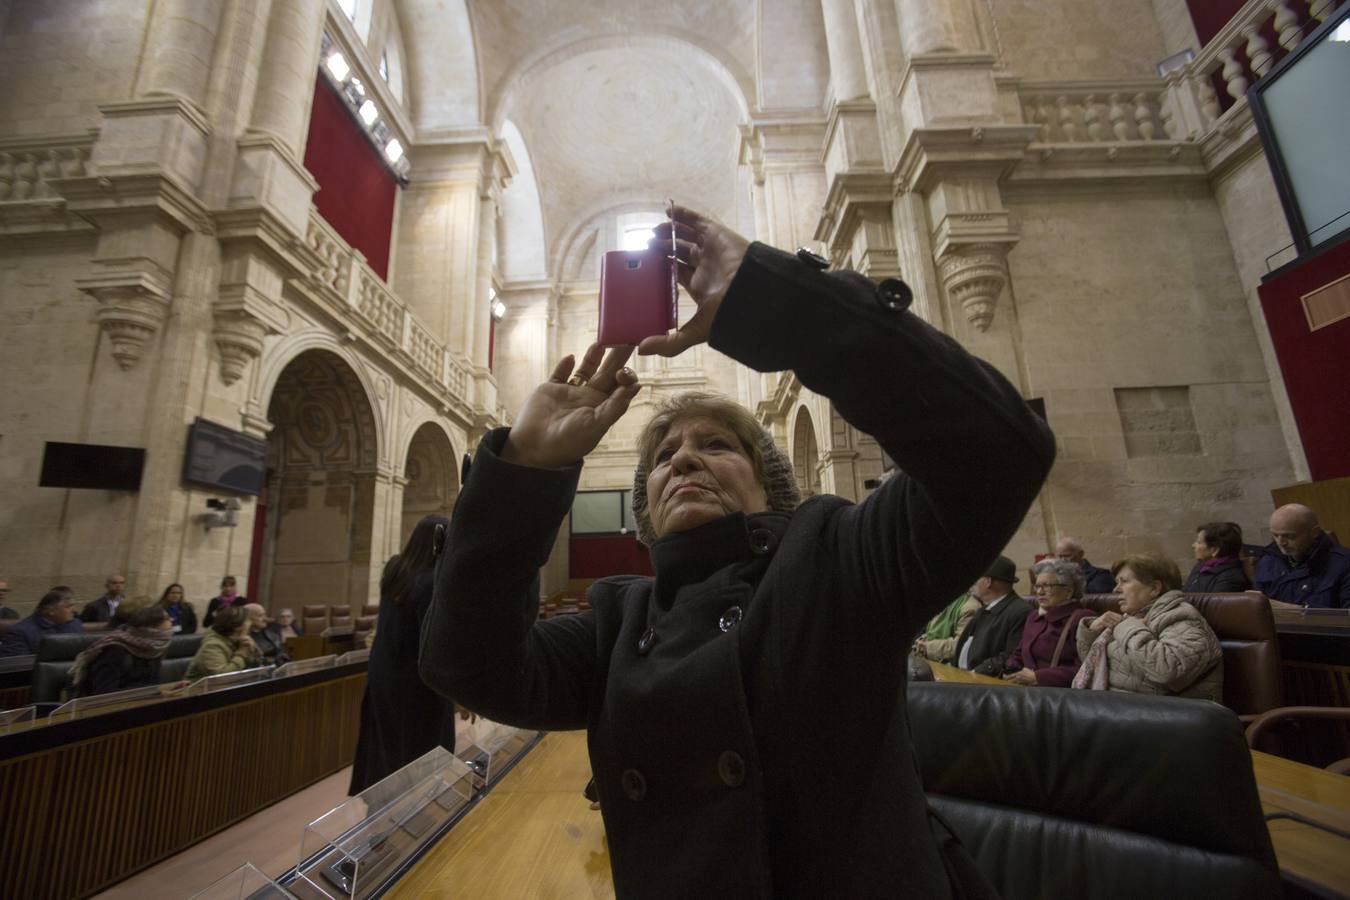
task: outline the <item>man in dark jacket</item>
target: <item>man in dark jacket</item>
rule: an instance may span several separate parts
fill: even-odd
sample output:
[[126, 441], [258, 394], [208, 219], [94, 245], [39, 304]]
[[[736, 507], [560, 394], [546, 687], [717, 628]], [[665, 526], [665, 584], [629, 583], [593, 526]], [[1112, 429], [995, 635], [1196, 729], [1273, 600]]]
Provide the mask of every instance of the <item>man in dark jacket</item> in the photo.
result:
[[1288, 504], [1277, 509], [1270, 518], [1270, 528], [1273, 540], [1257, 563], [1254, 582], [1257, 589], [1270, 598], [1307, 607], [1350, 609], [1350, 549], [1334, 545], [1330, 537], [1320, 528], [1315, 512], [1303, 504]]
[[110, 575], [105, 584], [105, 594], [85, 606], [81, 612], [79, 617], [81, 621], [91, 623], [110, 622], [118, 607], [124, 598], [125, 590], [125, 576], [118, 574]]
[[1112, 593], [1115, 591], [1115, 580], [1110, 571], [1093, 565], [1085, 558], [1085, 552], [1082, 542], [1075, 537], [1064, 536], [1057, 542], [1055, 555], [1058, 559], [1077, 563], [1084, 576], [1084, 594]]
[[0, 640], [0, 657], [34, 654], [44, 637], [55, 634], [72, 633], [78, 634], [83, 633], [82, 626], [75, 619], [74, 594], [68, 587], [61, 586], [52, 589], [42, 598], [33, 614], [12, 626]]
[[998, 675], [1002, 675], [1002, 664], [1018, 646], [1026, 618], [1031, 608], [1012, 588], [1018, 580], [1015, 564], [1007, 557], [999, 556], [969, 592], [981, 603], [981, 607], [959, 637], [956, 649], [956, 663], [960, 668]]

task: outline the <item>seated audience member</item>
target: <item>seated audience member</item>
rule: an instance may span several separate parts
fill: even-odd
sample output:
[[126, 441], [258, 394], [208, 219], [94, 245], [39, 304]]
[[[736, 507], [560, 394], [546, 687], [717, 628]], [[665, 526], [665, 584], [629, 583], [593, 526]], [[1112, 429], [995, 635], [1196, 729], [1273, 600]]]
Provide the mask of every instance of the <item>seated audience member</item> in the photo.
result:
[[1030, 611], [1028, 604], [1012, 590], [1013, 586], [1018, 580], [1014, 563], [1006, 557], [999, 556], [972, 588], [970, 593], [981, 605], [960, 635], [955, 651], [956, 664], [961, 668], [978, 670], [984, 666], [1002, 671], [1002, 664], [1017, 646], [1025, 620]]
[[276, 619], [266, 627], [273, 635], [275, 641], [283, 646], [286, 639], [299, 636], [304, 632], [296, 621], [292, 610], [288, 608], [278, 610]]
[[1235, 522], [1211, 522], [1198, 527], [1196, 537], [1192, 547], [1196, 562], [1185, 582], [1184, 593], [1214, 593], [1247, 591], [1251, 586], [1243, 569], [1241, 558], [1243, 544], [1241, 528]]
[[149, 597], [145, 595], [139, 595], [132, 598], [124, 600], [119, 604], [106, 624], [107, 631], [127, 628], [131, 616], [140, 610], [148, 608], [154, 605]]
[[1014, 684], [1069, 687], [1081, 664], [1075, 639], [1078, 623], [1093, 614], [1081, 605], [1083, 578], [1081, 570], [1075, 563], [1054, 559], [1040, 562], [1033, 566], [1036, 612], [1026, 618], [1018, 648], [1005, 661], [1003, 677]]
[[284, 649], [284, 643], [271, 631], [264, 607], [255, 603], [248, 603], [242, 607], [249, 617], [249, 637], [262, 655], [265, 664], [280, 665], [290, 660]]
[[920, 638], [916, 641], [914, 651], [927, 659], [947, 663], [954, 658], [957, 640], [980, 607], [980, 602], [967, 592], [958, 597], [942, 611], [930, 620]]
[[0, 619], [13, 620], [20, 618], [19, 613], [6, 605], [9, 593], [9, 587], [7, 581], [0, 580]]
[[1307, 607], [1350, 609], [1350, 549], [1334, 545], [1329, 535], [1321, 529], [1314, 511], [1301, 504], [1288, 504], [1277, 509], [1270, 518], [1271, 543], [1256, 564], [1255, 587], [1272, 599]]
[[1056, 546], [1055, 557], [1060, 560], [1072, 562], [1078, 565], [1084, 577], [1083, 594], [1113, 593], [1116, 583], [1108, 570], [1093, 566], [1085, 557], [1085, 551], [1082, 543], [1077, 538], [1066, 536], [1060, 539]]
[[232, 606], [242, 606], [248, 602], [247, 598], [238, 594], [236, 589], [237, 585], [235, 577], [227, 574], [222, 580], [220, 594], [210, 600], [202, 623], [204, 627], [210, 627], [213, 623], [215, 616], [221, 608]]
[[166, 587], [157, 604], [166, 611], [172, 623], [173, 634], [194, 634], [197, 629], [197, 617], [191, 603], [186, 600], [184, 587], [176, 582]]
[[[1222, 697], [1222, 652], [1220, 642], [1207, 621], [1183, 598], [1179, 568], [1168, 558], [1131, 554], [1114, 566], [1121, 610], [1083, 619], [1077, 627], [1077, 645], [1086, 669], [1104, 664], [1108, 673], [1103, 685], [1112, 690], [1189, 697], [1219, 702]], [[1090, 651], [1101, 634], [1108, 634], [1103, 652], [1094, 659]]]
[[65, 586], [58, 586], [53, 588], [40, 600], [36, 609], [30, 616], [12, 625], [0, 640], [0, 657], [34, 654], [44, 637], [55, 634], [83, 634], [83, 628], [75, 618], [75, 602], [73, 590]]
[[94, 623], [101, 622], [109, 622], [124, 598], [125, 588], [125, 577], [119, 574], [115, 574], [108, 577], [105, 583], [105, 594], [85, 605], [79, 617], [84, 622]]
[[131, 612], [126, 627], [108, 633], [78, 655], [71, 670], [70, 683], [72, 696], [88, 696], [159, 684], [161, 663], [172, 639], [172, 622], [164, 609], [157, 605], [148, 605]]
[[238, 606], [228, 606], [219, 609], [211, 626], [204, 634], [199, 648], [188, 668], [186, 676], [189, 680], [197, 680], [203, 677], [261, 666], [263, 662], [262, 655], [249, 636], [250, 617], [243, 608]]

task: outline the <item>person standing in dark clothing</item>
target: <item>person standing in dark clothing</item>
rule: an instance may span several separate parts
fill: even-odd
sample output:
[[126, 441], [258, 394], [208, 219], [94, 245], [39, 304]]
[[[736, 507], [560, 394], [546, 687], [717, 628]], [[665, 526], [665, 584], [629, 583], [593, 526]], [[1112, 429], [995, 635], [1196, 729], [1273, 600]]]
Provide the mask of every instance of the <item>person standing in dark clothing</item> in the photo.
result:
[[126, 581], [124, 576], [119, 574], [110, 575], [105, 583], [106, 593], [97, 599], [87, 604], [82, 610], [79, 617], [81, 621], [91, 623], [110, 622], [118, 607], [124, 598]]
[[197, 616], [192, 606], [185, 598], [185, 590], [181, 584], [173, 583], [165, 589], [157, 605], [164, 609], [170, 618], [173, 634], [194, 634], [197, 629]]
[[422, 519], [414, 529], [402, 553], [392, 558], [386, 565], [381, 580], [381, 596], [374, 642], [370, 651], [366, 687], [362, 703], [359, 736], [349, 793], [353, 796], [439, 745], [453, 752], [455, 743], [454, 705], [426, 685], [417, 671], [421, 624], [433, 597], [433, 571], [438, 542], [448, 533], [449, 519], [435, 514]]
[[1241, 528], [1234, 522], [1211, 522], [1198, 527], [1195, 541], [1192, 546], [1196, 562], [1187, 578], [1183, 589], [1185, 593], [1206, 593], [1239, 592], [1249, 590], [1251, 585], [1244, 571], [1241, 559], [1243, 545]]
[[222, 580], [220, 594], [209, 601], [202, 623], [204, 628], [212, 626], [217, 612], [222, 608], [230, 606], [241, 606], [248, 603], [248, 599], [236, 592], [237, 583], [235, 577], [227, 574]]

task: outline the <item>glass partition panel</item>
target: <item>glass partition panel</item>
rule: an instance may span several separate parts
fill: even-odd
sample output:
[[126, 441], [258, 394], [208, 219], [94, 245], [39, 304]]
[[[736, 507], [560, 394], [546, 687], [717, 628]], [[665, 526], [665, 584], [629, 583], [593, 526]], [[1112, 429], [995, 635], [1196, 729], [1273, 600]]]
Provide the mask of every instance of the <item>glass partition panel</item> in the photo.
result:
[[332, 626], [325, 628], [321, 634], [323, 638], [327, 639], [351, 636], [354, 632], [354, 626], [346, 625], [348, 626]]
[[191, 897], [190, 900], [258, 900], [281, 900], [294, 897], [250, 863], [246, 863]]
[[36, 706], [30, 705], [24, 707], [0, 711], [0, 734], [6, 734], [16, 731], [26, 730], [32, 727], [35, 719], [36, 711]]
[[533, 731], [522, 730], [480, 718], [463, 733], [468, 744], [457, 751], [457, 756], [467, 764], [474, 774], [476, 787], [480, 790], [500, 776], [501, 771], [526, 748], [538, 733]]
[[336, 663], [337, 656], [332, 654], [308, 659], [288, 662], [275, 669], [273, 677], [283, 677], [303, 674], [309, 672], [333, 667]]
[[54, 723], [91, 716], [161, 701], [173, 697], [182, 696], [182, 692], [165, 685], [152, 685], [144, 687], [77, 698], [58, 706], [50, 715], [48, 721]]
[[384, 889], [391, 875], [446, 823], [464, 810], [475, 792], [470, 768], [442, 748], [438, 747], [311, 823], [304, 831], [296, 878], [286, 887], [299, 898], [366, 898]]
[[223, 673], [202, 678], [189, 685], [186, 689], [186, 695], [195, 696], [233, 687], [267, 680], [271, 678], [275, 667], [269, 665], [232, 672]]
[[345, 665], [354, 663], [365, 662], [369, 660], [370, 652], [368, 647], [363, 649], [349, 651], [338, 656], [335, 665]]

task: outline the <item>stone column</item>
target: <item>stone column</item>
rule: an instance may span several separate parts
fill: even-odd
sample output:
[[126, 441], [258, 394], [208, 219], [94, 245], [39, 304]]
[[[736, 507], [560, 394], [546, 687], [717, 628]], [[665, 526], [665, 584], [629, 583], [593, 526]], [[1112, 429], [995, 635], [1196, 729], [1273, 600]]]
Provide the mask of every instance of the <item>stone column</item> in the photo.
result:
[[136, 97], [169, 96], [184, 100], [199, 108], [204, 107], [207, 81], [211, 72], [215, 46], [221, 18], [222, 0], [161, 0], [151, 6], [152, 12], [135, 89]]
[[835, 103], [869, 96], [864, 68], [857, 21], [852, 0], [822, 0], [822, 8], [831, 74], [831, 84]]
[[303, 158], [317, 67], [325, 5], [324, 0], [288, 0], [273, 6], [256, 92], [250, 130], [268, 135], [276, 139], [293, 158]]
[[975, 46], [974, 41], [978, 33], [968, 5], [949, 0], [897, 0], [902, 45], [906, 55], [911, 58], [921, 54], [968, 51]]

